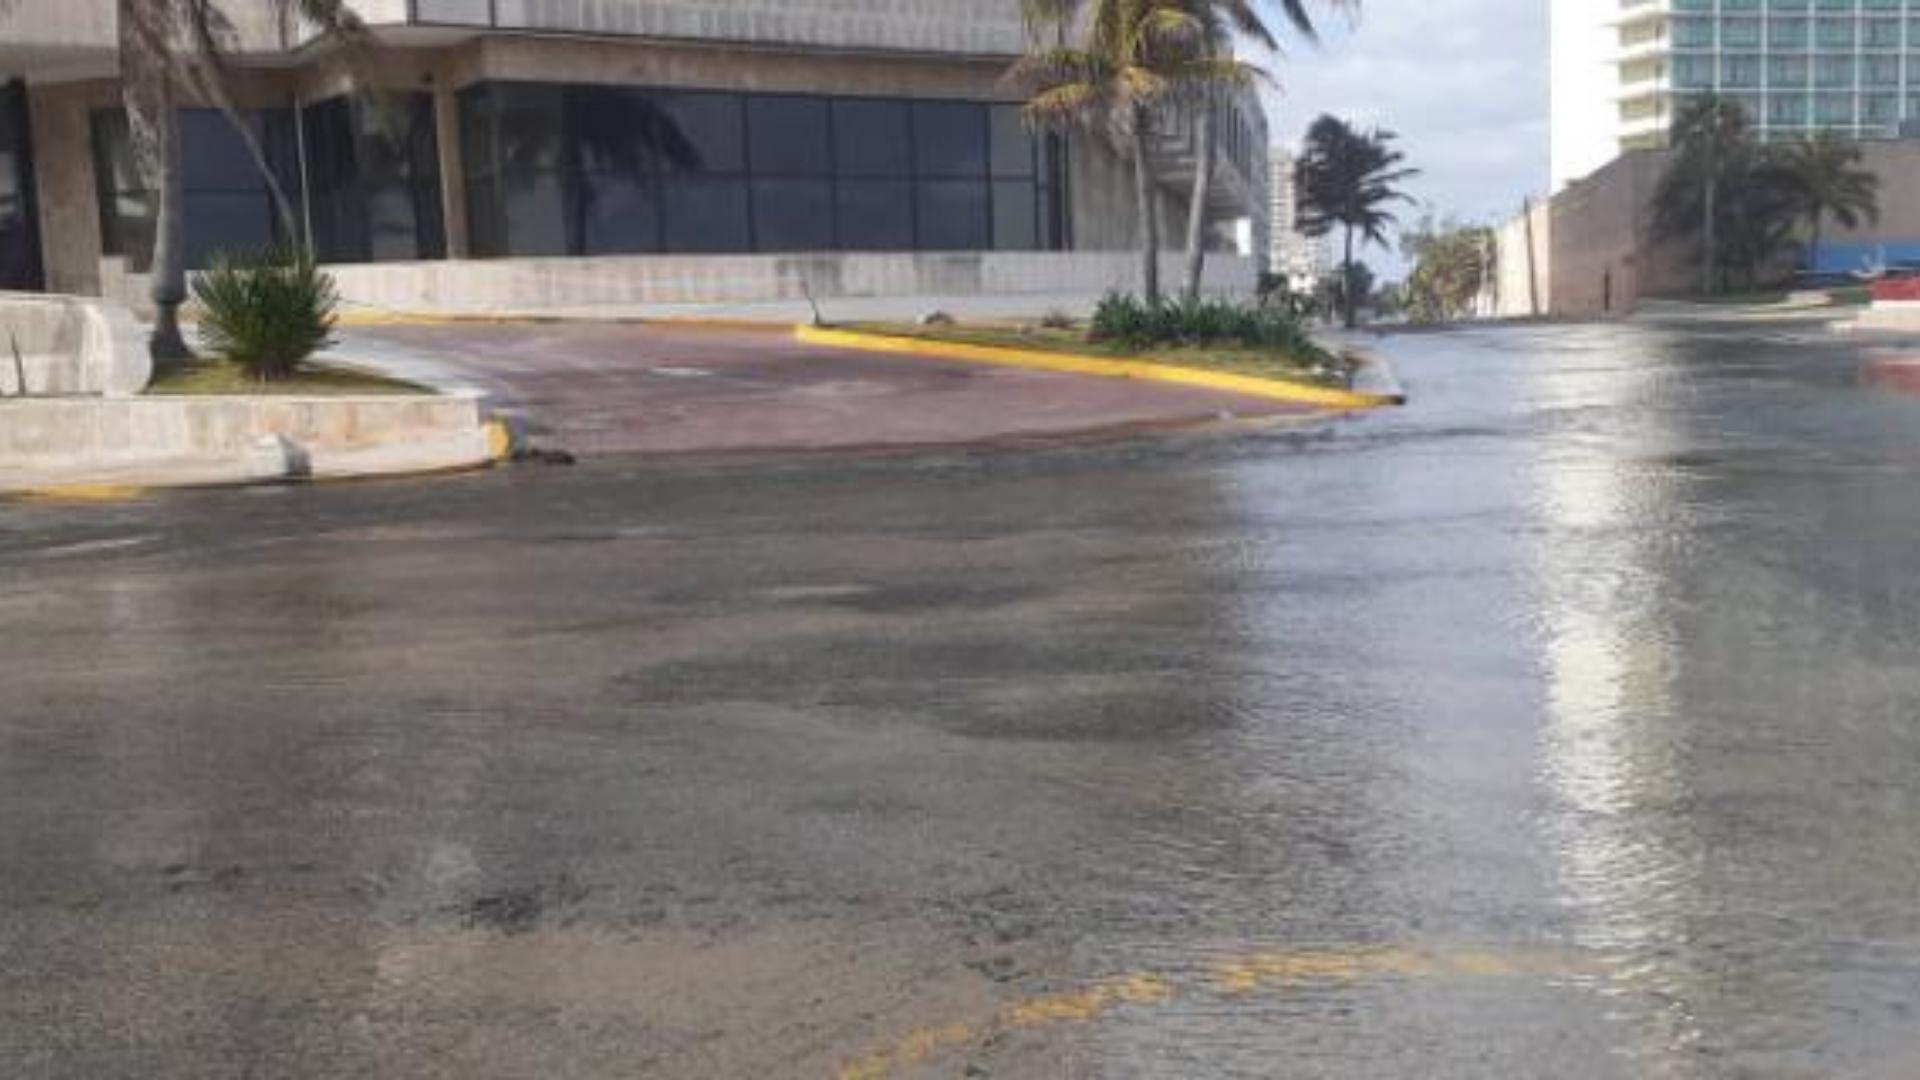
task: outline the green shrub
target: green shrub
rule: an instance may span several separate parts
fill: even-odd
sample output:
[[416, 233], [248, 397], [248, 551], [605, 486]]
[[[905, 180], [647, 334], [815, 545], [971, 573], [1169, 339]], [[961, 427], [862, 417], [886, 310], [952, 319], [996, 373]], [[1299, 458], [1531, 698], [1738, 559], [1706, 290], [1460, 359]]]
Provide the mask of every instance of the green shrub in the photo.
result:
[[1106, 294], [1096, 307], [1090, 323], [1089, 339], [1098, 342], [1109, 342], [1128, 347], [1149, 344], [1151, 311], [1145, 304], [1130, 295], [1114, 292]]
[[1114, 344], [1126, 349], [1141, 349], [1159, 346], [1231, 346], [1281, 351], [1303, 361], [1323, 361], [1329, 356], [1313, 342], [1301, 314], [1289, 306], [1244, 306], [1223, 299], [1184, 299], [1155, 306], [1148, 305], [1130, 295], [1111, 293], [1095, 309], [1089, 332], [1090, 340]]
[[288, 377], [316, 351], [330, 345], [339, 299], [333, 278], [318, 269], [310, 253], [300, 250], [278, 250], [254, 255], [217, 257], [212, 267], [194, 277], [193, 294], [204, 311], [199, 324], [200, 343], [208, 353], [241, 366], [250, 377], [264, 381]]

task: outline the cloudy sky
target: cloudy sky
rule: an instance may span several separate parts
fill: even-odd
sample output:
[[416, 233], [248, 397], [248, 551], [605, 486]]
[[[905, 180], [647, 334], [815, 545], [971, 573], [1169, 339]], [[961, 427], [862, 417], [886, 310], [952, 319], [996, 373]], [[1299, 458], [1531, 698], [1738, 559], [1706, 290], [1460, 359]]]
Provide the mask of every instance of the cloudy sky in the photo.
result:
[[1275, 137], [1295, 146], [1312, 119], [1324, 112], [1397, 132], [1410, 164], [1424, 170], [1409, 192], [1441, 214], [1492, 222], [1515, 214], [1524, 196], [1542, 194], [1548, 183], [1547, 4], [1541, 0], [1363, 0], [1361, 14], [1350, 27], [1343, 16], [1320, 16], [1324, 36], [1320, 47], [1296, 43], [1274, 67], [1281, 91], [1266, 102]]

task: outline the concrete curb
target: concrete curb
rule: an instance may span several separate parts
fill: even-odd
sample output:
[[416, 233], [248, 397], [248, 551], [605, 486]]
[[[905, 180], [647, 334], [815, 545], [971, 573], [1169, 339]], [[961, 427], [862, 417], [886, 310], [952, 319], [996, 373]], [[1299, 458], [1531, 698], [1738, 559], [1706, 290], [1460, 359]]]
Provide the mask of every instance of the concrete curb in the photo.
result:
[[795, 339], [805, 343], [897, 355], [965, 361], [1056, 372], [1169, 383], [1339, 411], [1357, 411], [1404, 404], [1404, 395], [1350, 390], [1279, 379], [1232, 374], [1150, 361], [1112, 360], [1044, 350], [1004, 348], [802, 325], [794, 328]]
[[84, 499], [88, 492], [420, 475], [480, 468], [509, 456], [513, 444], [503, 427], [488, 427], [478, 395], [302, 396], [169, 396], [114, 399], [60, 398], [10, 400], [0, 404], [0, 492]]

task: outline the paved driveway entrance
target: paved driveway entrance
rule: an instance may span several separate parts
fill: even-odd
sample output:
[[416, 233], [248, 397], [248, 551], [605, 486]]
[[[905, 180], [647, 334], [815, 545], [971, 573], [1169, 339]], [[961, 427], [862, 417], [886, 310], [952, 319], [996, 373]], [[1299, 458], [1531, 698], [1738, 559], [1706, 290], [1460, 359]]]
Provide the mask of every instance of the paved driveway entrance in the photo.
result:
[[763, 451], [943, 444], [1197, 423], [1220, 418], [1306, 414], [1282, 403], [1156, 384], [859, 353], [797, 343], [785, 330], [734, 330], [637, 324], [567, 323], [386, 326], [343, 331], [343, 352], [376, 358], [396, 369], [483, 387], [503, 406], [524, 414], [530, 431], [544, 442], [581, 454]]

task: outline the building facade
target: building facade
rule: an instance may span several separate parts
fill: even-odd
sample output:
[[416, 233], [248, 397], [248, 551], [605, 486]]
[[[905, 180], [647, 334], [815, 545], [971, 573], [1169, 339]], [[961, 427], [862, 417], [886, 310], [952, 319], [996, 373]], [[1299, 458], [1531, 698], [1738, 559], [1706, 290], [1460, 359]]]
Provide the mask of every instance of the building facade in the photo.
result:
[[1623, 151], [1663, 147], [1677, 104], [1691, 94], [1717, 93], [1741, 102], [1764, 139], [1827, 129], [1862, 138], [1892, 137], [1920, 116], [1920, 0], [1553, 0], [1553, 170], [1556, 189], [1599, 168]]
[[1295, 179], [1295, 154], [1287, 147], [1276, 143], [1268, 151], [1270, 240], [1268, 266], [1270, 272], [1285, 277], [1291, 289], [1298, 292], [1308, 292], [1331, 271], [1332, 263], [1328, 237], [1309, 237], [1298, 229], [1298, 191]]
[[[1547, 199], [1530, 203], [1526, 212], [1496, 229], [1498, 279], [1487, 300], [1486, 313], [1503, 317], [1606, 318], [1627, 315], [1647, 299], [1682, 298], [1696, 294], [1701, 279], [1698, 238], [1663, 238], [1653, 226], [1653, 200], [1674, 153], [1671, 149], [1630, 150]], [[1873, 139], [1862, 144], [1862, 167], [1879, 178], [1879, 216], [1850, 228], [1828, 219], [1823, 233], [1817, 269], [1830, 274], [1871, 274], [1897, 264], [1920, 264], [1920, 187], [1902, 180], [1920, 174], [1920, 138]], [[1798, 253], [1790, 246], [1782, 250], [1771, 270], [1783, 278], [1794, 270]]]
[[[370, 57], [345, 57], [300, 25], [278, 23], [264, 0], [221, 0], [241, 122], [266, 161], [264, 171], [227, 114], [190, 101], [181, 113], [189, 266], [202, 266], [217, 252], [302, 240], [333, 268], [349, 300], [384, 306], [452, 309], [761, 299], [802, 295], [1098, 290], [1119, 286], [1136, 233], [1131, 166], [1104, 136], [1029, 131], [1005, 75], [1027, 41], [1016, 0], [407, 0], [355, 0], [378, 45]], [[0, 286], [138, 297], [151, 241], [154, 195], [136, 167], [117, 82], [115, 0], [14, 0], [0, 18]], [[1225, 108], [1215, 218], [1261, 218], [1265, 119], [1251, 94]], [[1162, 221], [1181, 222], [1194, 168], [1181, 125], [1170, 124], [1155, 148]], [[1252, 261], [1219, 258], [1215, 271], [1227, 286], [1250, 281]]]

